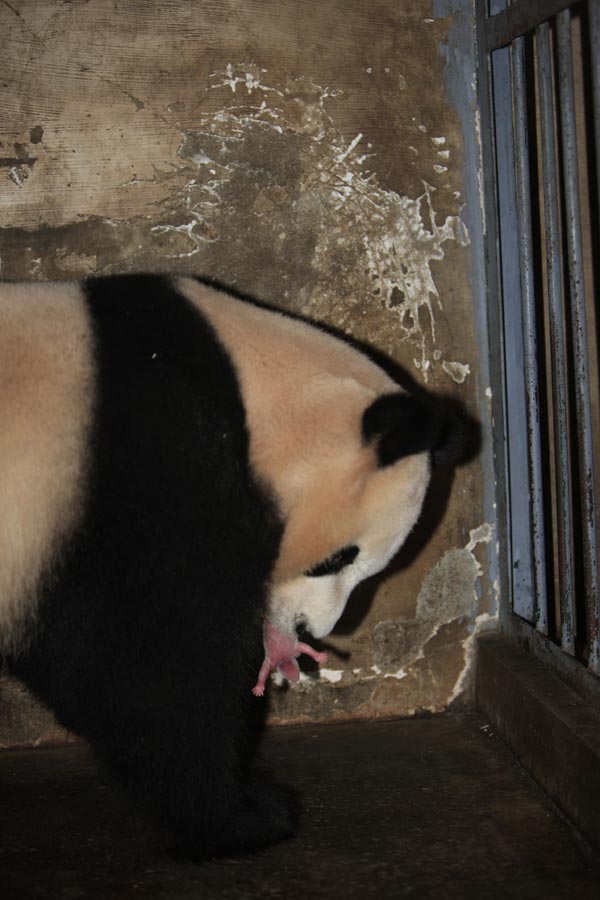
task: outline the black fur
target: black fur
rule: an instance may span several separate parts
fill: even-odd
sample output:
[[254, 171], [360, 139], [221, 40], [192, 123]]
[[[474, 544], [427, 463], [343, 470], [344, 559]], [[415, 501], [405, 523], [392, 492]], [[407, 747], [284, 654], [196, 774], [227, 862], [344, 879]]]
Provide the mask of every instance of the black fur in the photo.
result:
[[293, 804], [285, 790], [246, 779], [241, 759], [251, 687], [261, 658], [260, 614], [265, 598], [265, 587], [281, 538], [281, 526], [271, 501], [254, 480], [248, 464], [248, 439], [242, 402], [231, 362], [204, 318], [177, 293], [169, 279], [155, 276], [127, 276], [87, 281], [86, 294], [94, 329], [97, 372], [97, 399], [90, 445], [89, 484], [83, 522], [42, 591], [38, 620], [27, 649], [7, 662], [13, 673], [29, 685], [66, 727], [87, 738], [121, 781], [166, 830], [175, 852], [197, 859], [259, 847], [291, 834], [294, 826]]
[[348, 545], [333, 553], [331, 556], [312, 567], [311, 569], [304, 573], [308, 577], [320, 577], [339, 573], [342, 570], [353, 563], [359, 553], [359, 547], [355, 545]]
[[438, 421], [439, 425], [436, 440], [432, 450], [432, 468], [450, 467], [459, 464], [468, 460], [472, 446], [478, 435], [477, 423], [463, 415], [453, 415], [439, 416]]
[[428, 408], [422, 401], [404, 393], [393, 393], [378, 397], [364, 412], [362, 426], [363, 438], [366, 443], [375, 442], [379, 466], [384, 467], [394, 463], [403, 457], [431, 450], [437, 439], [438, 424]]
[[375, 442], [379, 467], [390, 465], [407, 456], [427, 451], [431, 452], [432, 467], [449, 466], [459, 462], [464, 451], [464, 429], [458, 416], [444, 416], [438, 413], [423, 399], [400, 392], [380, 396], [364, 411], [362, 425], [362, 436], [366, 443]]

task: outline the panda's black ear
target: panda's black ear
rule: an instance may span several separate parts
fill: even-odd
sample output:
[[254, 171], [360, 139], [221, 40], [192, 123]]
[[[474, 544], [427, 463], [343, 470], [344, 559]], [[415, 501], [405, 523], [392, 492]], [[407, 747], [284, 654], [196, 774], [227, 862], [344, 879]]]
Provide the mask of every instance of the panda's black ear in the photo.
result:
[[435, 452], [443, 424], [426, 403], [408, 394], [399, 392], [380, 396], [364, 411], [362, 423], [362, 433], [365, 443], [375, 443], [379, 465], [383, 467], [390, 465], [404, 457], [426, 451]]
[[457, 414], [439, 417], [439, 428], [437, 438], [432, 450], [431, 460], [434, 468], [452, 466], [466, 462], [471, 455], [477, 452], [477, 445], [479, 438], [479, 432], [475, 422]]

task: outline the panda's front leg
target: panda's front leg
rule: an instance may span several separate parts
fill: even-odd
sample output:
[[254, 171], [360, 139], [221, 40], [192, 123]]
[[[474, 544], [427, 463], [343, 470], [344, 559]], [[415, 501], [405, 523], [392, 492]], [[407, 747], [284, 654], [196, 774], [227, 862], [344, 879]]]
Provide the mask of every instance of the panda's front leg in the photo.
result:
[[[244, 746], [245, 722], [231, 711], [246, 706], [247, 682], [238, 688], [225, 678], [220, 692], [218, 682], [211, 683], [200, 667], [191, 670], [179, 658], [178, 675], [172, 679], [164, 672], [164, 679], [149, 678], [148, 672], [128, 672], [129, 691], [113, 697], [113, 711], [122, 725], [112, 728], [114, 740], [107, 741], [108, 728], [103, 729], [102, 741], [95, 743], [98, 751], [136, 800], [158, 823], [172, 852], [177, 856], [197, 861], [215, 857], [253, 851], [293, 835], [297, 819], [297, 809], [292, 791], [283, 786], [259, 781], [242, 775], [244, 767], [239, 748]], [[122, 698], [126, 698], [127, 708], [119, 709]], [[235, 696], [240, 689], [244, 696]]]
[[155, 814], [166, 836], [167, 846], [175, 856], [196, 861], [254, 851], [292, 836], [296, 830], [297, 818], [297, 805], [293, 791], [285, 786], [251, 779], [244, 782], [239, 781], [235, 771], [237, 764], [230, 767], [222, 761], [204, 759], [201, 750], [193, 763], [190, 758], [177, 777], [174, 771], [166, 779], [154, 779], [150, 792]]

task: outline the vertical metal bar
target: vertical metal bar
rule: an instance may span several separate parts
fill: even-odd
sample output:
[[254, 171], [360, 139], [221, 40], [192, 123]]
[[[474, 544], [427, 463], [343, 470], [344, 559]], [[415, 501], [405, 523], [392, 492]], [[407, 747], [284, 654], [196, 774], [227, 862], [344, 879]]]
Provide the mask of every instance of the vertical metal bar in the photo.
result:
[[600, 210], [600, 3], [596, 0], [589, 0], [588, 7], [590, 52], [593, 92], [593, 110], [595, 145], [596, 174], [598, 197], [598, 205]]
[[493, 111], [491, 56], [485, 48], [485, 10], [483, 5], [475, 10], [476, 22], [476, 42], [478, 58], [478, 92], [481, 127], [483, 195], [484, 205], [484, 236], [486, 263], [487, 311], [489, 322], [489, 364], [491, 395], [492, 442], [495, 462], [497, 546], [499, 586], [499, 620], [509, 633], [516, 618], [512, 612], [512, 601], [510, 522], [511, 516], [508, 471], [507, 413], [505, 391], [505, 344], [502, 317], [500, 263], [496, 178], [496, 140]]
[[[588, 0], [590, 53], [592, 72], [593, 115], [594, 121], [595, 155], [598, 213], [600, 214], [600, 4], [599, 0]], [[595, 672], [600, 673], [600, 604], [598, 592], [595, 597], [590, 598], [588, 605], [591, 621], [589, 625], [590, 657], [589, 667]]]
[[552, 86], [552, 68], [549, 25], [545, 22], [536, 29], [536, 40], [541, 140], [542, 174], [544, 201], [545, 237], [549, 307], [548, 312], [555, 454], [555, 478], [557, 502], [557, 521], [559, 590], [561, 601], [574, 614], [574, 591], [571, 518], [572, 513], [568, 424], [567, 377], [567, 362], [562, 297], [561, 253], [558, 204], [559, 186], [555, 144], [554, 97]]
[[542, 454], [539, 387], [537, 360], [537, 321], [535, 303], [531, 211], [530, 164], [525, 75], [525, 37], [519, 37], [513, 42], [511, 55], [512, 69], [516, 204], [520, 282], [523, 322], [523, 354], [526, 391], [532, 540], [535, 591], [534, 595], [535, 621], [536, 627], [546, 635], [548, 632], [548, 619], [545, 554], [544, 499], [542, 479]]
[[529, 482], [525, 378], [523, 354], [521, 288], [518, 262], [519, 248], [515, 215], [515, 199], [516, 195], [510, 59], [510, 48], [503, 48], [491, 54], [497, 181], [497, 192], [502, 293], [502, 317], [505, 340], [505, 400], [508, 453], [508, 471], [510, 514], [510, 533], [512, 604], [515, 613], [530, 622], [535, 620], [534, 583], [532, 567], [530, 487]]
[[[592, 425], [589, 380], [586, 310], [579, 196], [578, 164], [570, 12], [566, 10], [556, 16], [558, 53], [559, 97], [562, 128], [562, 151], [564, 159], [566, 231], [569, 269], [571, 326], [572, 325], [579, 469], [580, 497], [582, 516], [582, 538], [584, 587], [586, 604], [597, 613], [598, 607], [598, 566], [595, 530], [595, 497], [592, 440]], [[598, 634], [588, 635], [591, 647], [589, 667], [598, 672]], [[571, 610], [565, 610], [565, 637], [572, 642], [567, 629], [575, 629]]]

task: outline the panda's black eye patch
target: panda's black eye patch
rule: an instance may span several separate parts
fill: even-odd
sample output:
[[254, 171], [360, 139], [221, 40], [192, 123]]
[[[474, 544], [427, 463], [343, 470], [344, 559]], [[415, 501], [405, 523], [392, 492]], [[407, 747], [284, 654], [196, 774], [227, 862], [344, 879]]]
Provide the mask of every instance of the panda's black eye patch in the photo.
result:
[[359, 552], [358, 546], [352, 545], [348, 545], [333, 553], [330, 557], [314, 566], [304, 574], [310, 577], [317, 577], [336, 574], [352, 563], [356, 558]]

